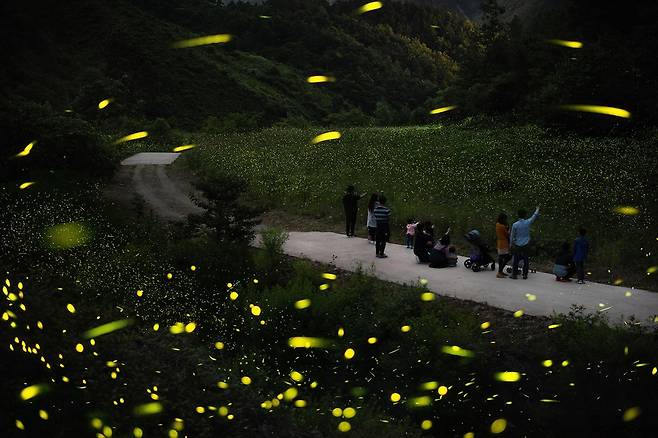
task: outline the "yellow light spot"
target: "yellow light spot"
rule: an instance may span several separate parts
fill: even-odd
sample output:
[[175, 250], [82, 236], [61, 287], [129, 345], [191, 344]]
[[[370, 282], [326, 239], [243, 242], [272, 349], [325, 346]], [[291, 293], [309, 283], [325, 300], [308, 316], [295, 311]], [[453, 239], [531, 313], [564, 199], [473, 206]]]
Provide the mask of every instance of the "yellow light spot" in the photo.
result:
[[170, 333], [175, 334], [180, 334], [184, 332], [185, 330], [185, 324], [184, 324], [181, 322], [177, 322], [169, 328]]
[[15, 422], [16, 427], [21, 430], [25, 430], [25, 427], [21, 420], [16, 419]]
[[331, 285], [324, 283], [326, 284], [323, 284], [319, 286], [319, 290], [323, 291], [328, 289], [330, 286]]
[[544, 360], [542, 363], [543, 366], [546, 367], [551, 367], [553, 364], [552, 360]]
[[295, 400], [294, 405], [299, 408], [302, 408], [307, 406], [307, 402], [304, 400], [298, 399], [300, 400]]
[[228, 414], [228, 408], [224, 406], [221, 406], [218, 410], [218, 412], [220, 416], [227, 416]]
[[190, 268], [191, 271], [196, 271], [197, 267], [195, 265], [191, 265]]
[[20, 396], [22, 400], [29, 400], [43, 393], [48, 387], [44, 385], [33, 385], [25, 388], [20, 392]]
[[343, 337], [345, 333], [344, 329], [341, 327], [339, 327], [337, 333], [338, 337]]
[[307, 337], [291, 337], [288, 341], [288, 345], [293, 348], [321, 348], [326, 346], [330, 343], [326, 340], [321, 338]]
[[372, 337], [368, 338], [367, 342], [370, 344], [375, 344], [377, 342], [377, 338], [375, 337]]
[[395, 403], [399, 402], [401, 398], [401, 395], [398, 393], [395, 392], [390, 395], [390, 400]]
[[424, 430], [428, 430], [432, 428], [433, 424], [431, 420], [423, 420], [421, 423], [421, 429]]
[[239, 296], [237, 292], [233, 291], [229, 294], [229, 298], [234, 301], [239, 297], [237, 296]]
[[252, 379], [251, 378], [247, 376], [243, 376], [241, 379], [241, 383], [244, 385], [250, 385], [252, 383]]
[[78, 343], [75, 348], [77, 352], [82, 353], [84, 350], [84, 346], [82, 344]]
[[347, 432], [351, 430], [351, 426], [349, 422], [345, 421], [341, 421], [338, 426], [338, 430], [341, 432]]
[[427, 302], [432, 301], [436, 299], [436, 295], [434, 293], [430, 292], [425, 292], [421, 294], [420, 297], [422, 301]]
[[658, 369], [657, 367], [653, 367], [651, 374], [654, 375], [656, 375], [658, 373]]
[[625, 297], [631, 297], [632, 295], [633, 294], [629, 291], [626, 291], [625, 293]]
[[43, 420], [47, 420], [49, 419], [49, 415], [48, 415], [47, 411], [43, 410], [39, 410], [39, 417]]
[[32, 142], [25, 146], [25, 147], [22, 151], [15, 155], [15, 157], [23, 157], [29, 155], [29, 154], [34, 146], [37, 142], [36, 141], [32, 141]]
[[337, 418], [342, 416], [343, 414], [343, 412], [341, 408], [335, 407], [337, 408], [332, 409], [332, 415]]
[[307, 78], [307, 82], [311, 84], [322, 83], [331, 82], [335, 82], [335, 78], [330, 76], [327, 76], [317, 75], [315, 76], [310, 76]]
[[447, 106], [445, 107], [437, 108], [430, 111], [430, 115], [434, 115], [439, 114], [450, 111], [458, 107], [456, 106]]
[[409, 399], [409, 406], [413, 408], [416, 407], [426, 407], [431, 405], [432, 403], [432, 398], [428, 396], [419, 396], [421, 397], [417, 397]]
[[37, 182], [32, 181], [28, 181], [28, 182], [21, 183], [19, 186], [19, 189], [23, 190], [35, 184]]
[[170, 431], [169, 429], [168, 436], [170, 438], [178, 438], [178, 432], [176, 430], [172, 429]]
[[337, 131], [331, 131], [319, 135], [313, 138], [311, 142], [313, 143], [311, 144], [316, 144], [327, 141], [340, 139], [341, 137], [341, 133]]
[[379, 1], [375, 1], [373, 2], [369, 2], [363, 5], [356, 10], [357, 14], [361, 14], [376, 10], [377, 10], [383, 7], [383, 3]]
[[300, 382], [304, 380], [304, 376], [300, 373], [296, 371], [293, 370], [290, 374], [291, 379], [292, 379], [296, 382]]
[[264, 409], [271, 409], [272, 405], [272, 402], [268, 400], [265, 401], [261, 403], [261, 407]]
[[348, 348], [344, 353], [344, 357], [349, 360], [351, 360], [355, 355], [355, 350], [351, 348]]
[[188, 145], [183, 145], [173, 148], [172, 152], [181, 152], [195, 148], [197, 146], [194, 144], [186, 144]]
[[484, 322], [480, 325], [481, 329], [483, 329], [484, 330], [489, 328], [491, 324], [489, 323], [491, 322]]
[[188, 48], [206, 45], [229, 43], [232, 39], [232, 35], [228, 34], [216, 34], [212, 35], [204, 36], [178, 41], [173, 44], [173, 48]]
[[197, 406], [195, 409], [196, 412], [200, 414], [206, 413], [205, 412], [205, 408], [202, 406]]
[[309, 386], [313, 389], [317, 387], [318, 386], [318, 382], [317, 381], [313, 381]]
[[354, 408], [350, 407], [346, 407], [343, 411], [343, 415], [345, 418], [350, 419], [356, 416], [356, 411]]
[[66, 307], [68, 311], [72, 314], [74, 314], [76, 311], [75, 307], [71, 304], [69, 302]]
[[401, 331], [404, 333], [406, 333], [410, 331], [411, 330], [411, 326], [407, 325], [405, 325], [401, 327]]
[[133, 436], [136, 438], [142, 438], [143, 436], [143, 430], [140, 428], [139, 427], [135, 427], [133, 430]]
[[618, 278], [614, 280], [613, 284], [617, 286], [622, 284], [623, 283], [623, 279], [619, 278]]
[[443, 353], [457, 356], [466, 357], [472, 357], [475, 355], [472, 351], [464, 349], [458, 346], [444, 346], [443, 345], [442, 350]]
[[173, 278], [173, 274], [171, 273], [167, 273], [166, 276], [167, 279], [171, 280]]
[[101, 419], [97, 418], [93, 418], [91, 421], [91, 425], [93, 428], [98, 430], [102, 428], [103, 424]]
[[513, 316], [516, 318], [518, 318], [524, 315], [524, 311], [520, 309], [515, 312], [514, 312]]
[[219, 341], [215, 343], [215, 348], [219, 350], [223, 349], [224, 347], [224, 343]]
[[322, 276], [322, 278], [330, 280], [335, 280], [337, 279], [337, 275], [332, 273], [323, 273]]
[[194, 331], [196, 328], [196, 323], [194, 322], [189, 322], [189, 323], [185, 325], [185, 331], [186, 333], [190, 333]]
[[142, 297], [143, 295], [143, 290], [137, 290], [136, 294], [138, 297]]
[[151, 415], [159, 413], [163, 410], [162, 404], [158, 402], [152, 402], [136, 406], [134, 409], [134, 414], [138, 416]]
[[217, 386], [221, 389], [225, 389], [229, 387], [228, 383], [221, 381], [217, 383]]
[[528, 301], [535, 301], [537, 299], [536, 295], [528, 293], [525, 294], [525, 295]]
[[622, 418], [624, 422], [629, 422], [634, 420], [640, 415], [642, 411], [639, 407], [632, 407], [628, 409], [623, 413]]
[[494, 374], [494, 378], [499, 381], [506, 382], [516, 382], [520, 380], [521, 376], [519, 372], [511, 372], [507, 371], [505, 372], [499, 372]]
[[153, 326], [153, 330], [157, 332], [158, 331], [160, 326], [158, 325], [160, 324], [156, 323]]
[[105, 335], [124, 328], [130, 326], [134, 321], [130, 319], [123, 319], [104, 324], [100, 326], [91, 329], [85, 332], [83, 336], [87, 339], [95, 338], [100, 336]]
[[147, 131], [140, 131], [123, 137], [115, 141], [115, 144], [120, 144], [126, 142], [140, 139], [145, 138], [149, 135]]
[[613, 107], [593, 105], [561, 105], [560, 108], [567, 111], [586, 112], [607, 115], [623, 118], [631, 118], [631, 114], [629, 111], [622, 109]]
[[491, 425], [490, 429], [492, 434], [498, 434], [504, 432], [507, 426], [507, 422], [505, 419], [501, 418], [496, 420], [495, 420]]
[[548, 326], [548, 329], [553, 329], [558, 328], [562, 325], [560, 324], [552, 324]]
[[261, 313], [261, 309], [259, 306], [255, 305], [251, 307], [251, 313], [255, 316], [259, 316]]
[[475, 438], [475, 434], [472, 432], [466, 432], [468, 433], [464, 434], [463, 438]]
[[547, 41], [551, 44], [552, 44], [564, 47], [576, 49], [579, 49], [583, 47], [583, 43], [578, 41], [572, 41], [556, 39], [551, 39]]
[[297, 397], [298, 393], [298, 390], [293, 387], [289, 387], [283, 394], [283, 399], [287, 401], [289, 401], [293, 400]]
[[658, 266], [652, 266], [648, 268], [646, 272], [647, 272], [647, 275], [650, 275], [655, 273], [658, 272]]
[[447, 394], [448, 392], [448, 388], [445, 386], [440, 386], [437, 391], [439, 395], [443, 396]]
[[99, 110], [105, 108], [114, 100], [109, 98], [103, 100], [98, 103], [98, 108]]
[[303, 300], [299, 300], [294, 303], [295, 308], [301, 310], [301, 309], [305, 309], [311, 306], [311, 300], [309, 299], [301, 299]]

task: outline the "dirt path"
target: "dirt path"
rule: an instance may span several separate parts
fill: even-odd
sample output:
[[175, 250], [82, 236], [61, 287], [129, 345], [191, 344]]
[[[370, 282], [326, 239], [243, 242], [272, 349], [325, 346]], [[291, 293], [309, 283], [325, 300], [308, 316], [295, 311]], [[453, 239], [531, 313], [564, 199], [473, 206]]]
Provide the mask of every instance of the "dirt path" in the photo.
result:
[[[412, 252], [401, 245], [389, 244], [386, 249], [390, 257], [386, 259], [375, 259], [374, 247], [361, 238], [347, 238], [340, 233], [309, 231], [305, 232], [291, 232], [285, 250], [287, 254], [327, 264], [333, 264], [342, 269], [353, 271], [362, 268], [369, 269], [380, 279], [403, 284], [417, 283], [421, 279], [428, 279], [428, 287], [438, 294], [476, 301], [511, 311], [523, 310], [524, 314], [548, 316], [558, 313], [568, 313], [573, 305], [584, 306], [587, 313], [604, 313], [613, 324], [632, 324], [631, 317], [646, 325], [653, 324], [655, 316], [658, 312], [658, 293], [590, 282], [584, 285], [556, 282], [553, 275], [545, 273], [533, 273], [528, 280], [497, 279], [494, 272], [486, 271], [475, 273], [463, 267], [464, 258], [460, 258], [459, 267], [443, 269], [431, 269], [424, 265], [418, 264]], [[138, 154], [128, 159], [117, 174], [114, 195], [132, 198], [136, 193], [155, 214], [168, 220], [184, 220], [188, 214], [202, 212], [201, 208], [194, 204], [190, 197], [194, 192], [193, 187], [170, 166], [179, 154]]]

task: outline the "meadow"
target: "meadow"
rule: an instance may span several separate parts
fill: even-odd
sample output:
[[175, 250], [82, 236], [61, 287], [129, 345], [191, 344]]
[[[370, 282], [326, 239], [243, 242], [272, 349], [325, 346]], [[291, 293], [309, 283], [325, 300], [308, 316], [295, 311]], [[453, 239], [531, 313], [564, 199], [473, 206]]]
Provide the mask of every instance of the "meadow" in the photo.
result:
[[[541, 204], [541, 216], [534, 226], [534, 244], [538, 260], [545, 262], [551, 259], [563, 241], [573, 241], [580, 226], [586, 227], [593, 243], [589, 269], [597, 280], [656, 288], [654, 279], [647, 275], [647, 268], [656, 264], [656, 217], [658, 210], [656, 184], [657, 152], [648, 145], [655, 144], [655, 134], [635, 138], [591, 137], [562, 134], [534, 126], [481, 126], [469, 120], [459, 124], [390, 128], [355, 128], [343, 130], [340, 140], [311, 144], [311, 139], [327, 129], [267, 129], [256, 132], [198, 136], [193, 141], [199, 145], [185, 156], [190, 167], [203, 176], [224, 173], [247, 181], [252, 201], [269, 208], [309, 217], [320, 218], [333, 225], [342, 221], [341, 195], [348, 184], [354, 184], [361, 193], [382, 192], [387, 196], [399, 235], [407, 218], [430, 220], [441, 230], [451, 226], [463, 252], [467, 248], [459, 238], [470, 229], [477, 228], [490, 243], [494, 245], [494, 225], [499, 212], [506, 211], [513, 222], [520, 207], [530, 211]], [[616, 209], [621, 206], [637, 207], [637, 215], [620, 214]], [[358, 226], [365, 225], [366, 199], [363, 199]]]

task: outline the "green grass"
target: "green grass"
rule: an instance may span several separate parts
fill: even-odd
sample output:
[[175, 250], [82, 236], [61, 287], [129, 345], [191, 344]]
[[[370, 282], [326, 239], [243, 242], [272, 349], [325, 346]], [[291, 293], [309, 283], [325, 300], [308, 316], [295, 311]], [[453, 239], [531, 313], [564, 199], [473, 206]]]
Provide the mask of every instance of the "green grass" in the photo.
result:
[[[513, 221], [519, 208], [533, 209], [535, 205], [542, 205], [542, 214], [534, 226], [533, 236], [539, 259], [550, 260], [564, 240], [572, 241], [581, 225], [587, 227], [593, 244], [588, 267], [596, 279], [612, 282], [621, 278], [626, 284], [656, 288], [655, 280], [646, 276], [646, 268], [656, 264], [656, 215], [658, 211], [655, 182], [658, 154], [649, 146], [651, 139], [629, 138], [564, 136], [533, 126], [485, 127], [466, 122], [460, 125], [395, 128], [359, 128], [343, 130], [341, 140], [312, 145], [309, 141], [323, 129], [270, 129], [244, 134], [197, 136], [199, 147], [186, 156], [192, 168], [206, 174], [221, 172], [247, 179], [253, 198], [267, 206], [293, 213], [325, 218], [330, 222], [342, 221], [341, 194], [347, 184], [354, 183], [361, 192], [385, 192], [394, 213], [394, 222], [401, 227], [408, 217], [433, 220], [439, 230], [451, 225], [457, 238], [470, 229], [477, 228], [494, 244], [494, 225], [499, 211], [507, 211]], [[627, 205], [639, 207], [641, 213], [632, 217], [616, 214], [615, 207]], [[365, 224], [365, 204], [363, 200], [359, 225]]]

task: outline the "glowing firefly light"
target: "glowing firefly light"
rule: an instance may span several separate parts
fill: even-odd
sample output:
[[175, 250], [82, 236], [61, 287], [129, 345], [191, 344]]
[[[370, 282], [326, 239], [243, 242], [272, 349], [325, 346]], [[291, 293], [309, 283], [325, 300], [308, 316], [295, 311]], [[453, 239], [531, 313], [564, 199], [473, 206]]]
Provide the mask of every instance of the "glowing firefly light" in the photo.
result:
[[194, 331], [196, 328], [196, 324], [195, 322], [191, 322], [187, 324], [186, 324], [184, 329], [186, 333], [190, 333]]
[[429, 115], [435, 115], [450, 111], [458, 107], [456, 106], [447, 106], [445, 107], [437, 108], [430, 111]]
[[315, 76], [310, 76], [307, 78], [307, 82], [311, 84], [321, 83], [334, 82], [335, 82], [335, 78], [331, 76], [327, 76], [317, 75]]
[[375, 344], [377, 342], [377, 338], [375, 337], [372, 337], [368, 338], [367, 342], [370, 344]]
[[224, 343], [222, 342], [216, 342], [215, 344], [215, 348], [219, 350], [223, 349], [224, 347]]
[[195, 148], [197, 146], [194, 144], [187, 144], [189, 145], [184, 145], [173, 148], [172, 152], [181, 152]]
[[363, 5], [356, 10], [357, 14], [361, 14], [369, 12], [380, 9], [383, 7], [383, 3], [379, 1], [375, 1], [373, 2], [369, 2]]
[[35, 184], [37, 182], [32, 181], [28, 181], [20, 184], [19, 187], [20, 190], [23, 190]]
[[338, 426], [338, 430], [341, 432], [347, 432], [351, 430], [351, 426], [349, 422], [345, 421], [341, 421]]
[[525, 295], [529, 302], [530, 301], [535, 301], [537, 299], [536, 295], [528, 293], [525, 294]]
[[632, 407], [628, 409], [623, 413], [622, 418], [624, 422], [629, 422], [634, 420], [640, 415], [642, 411], [639, 407]]
[[130, 319], [123, 319], [104, 324], [100, 326], [91, 329], [87, 331], [83, 335], [85, 339], [89, 339], [94, 338], [111, 333], [117, 330], [125, 328], [131, 325], [134, 322]]
[[311, 300], [309, 299], [303, 299], [295, 302], [294, 305], [295, 308], [300, 310], [305, 309], [311, 306]]
[[420, 297], [422, 301], [427, 302], [432, 301], [436, 299], [436, 295], [434, 293], [430, 292], [425, 292], [421, 294]]
[[316, 144], [327, 141], [340, 139], [341, 137], [341, 133], [337, 131], [331, 131], [319, 135], [313, 138], [311, 142], [313, 143], [311, 144]]
[[215, 35], [211, 35], [182, 40], [174, 43], [172, 48], [188, 48], [206, 45], [215, 44], [221, 44], [230, 42], [232, 39], [232, 35], [228, 34], [217, 34]]
[[443, 345], [442, 350], [443, 353], [457, 356], [466, 357], [472, 357], [475, 355], [472, 351], [464, 349], [458, 346], [444, 346]]
[[29, 386], [20, 391], [20, 398], [25, 401], [29, 400], [45, 392], [49, 388], [45, 385], [40, 384], [36, 385]]
[[355, 350], [351, 348], [349, 348], [345, 350], [344, 355], [345, 359], [350, 360], [355, 356]]
[[156, 414], [162, 412], [163, 408], [161, 403], [157, 402], [148, 403], [136, 406], [133, 411], [135, 415], [140, 416], [151, 415]]
[[320, 348], [324, 347], [328, 345], [328, 341], [324, 339], [320, 338], [308, 337], [291, 337], [288, 341], [288, 345], [293, 348]]
[[322, 276], [322, 278], [330, 280], [335, 280], [337, 279], [337, 275], [332, 273], [323, 273]]
[[289, 387], [283, 394], [283, 399], [287, 401], [289, 401], [293, 400], [297, 397], [298, 393], [298, 390], [293, 387]]
[[490, 427], [491, 433], [496, 434], [498, 434], [504, 432], [507, 426], [507, 422], [505, 419], [501, 418], [496, 420], [492, 423]]
[[480, 325], [481, 329], [485, 330], [489, 328], [491, 324], [487, 321], [488, 322], [484, 322]]
[[350, 407], [346, 407], [343, 411], [343, 416], [348, 419], [352, 418], [356, 416], [356, 411], [354, 408]]
[[395, 392], [390, 395], [390, 400], [395, 403], [399, 402], [401, 399], [401, 395], [398, 393]]
[[184, 332], [185, 330], [185, 324], [181, 323], [182, 322], [178, 322], [176, 323], [170, 327], [169, 331], [173, 334], [180, 334]]
[[578, 41], [572, 41], [556, 39], [551, 39], [547, 41], [551, 44], [552, 44], [564, 47], [576, 49], [579, 49], [583, 47], [583, 43]]
[[98, 109], [100, 110], [105, 108], [114, 100], [110, 98], [102, 100], [98, 104]]
[[547, 360], [542, 361], [542, 365], [547, 368], [552, 366], [553, 365], [553, 361], [549, 359]]
[[252, 383], [252, 379], [251, 378], [247, 376], [243, 376], [241, 379], [241, 383], [244, 385], [250, 385]]
[[554, 329], [558, 328], [563, 324], [552, 324], [548, 326], [548, 329]]
[[145, 138], [149, 135], [147, 131], [141, 131], [123, 137], [115, 141], [115, 144], [120, 144], [126, 142], [140, 139]]
[[338, 418], [342, 416], [343, 414], [343, 413], [342, 409], [337, 407], [337, 408], [332, 409], [332, 414], [333, 416]]
[[259, 316], [261, 313], [261, 309], [259, 306], [255, 305], [252, 308], [251, 306], [251, 311], [252, 315], [257, 316]]
[[447, 394], [448, 392], [448, 388], [445, 386], [440, 386], [437, 391], [440, 396], [443, 396]]
[[84, 350], [84, 346], [82, 344], [78, 343], [75, 348], [76, 351], [80, 353], [82, 353]]
[[520, 309], [515, 312], [514, 312], [513, 316], [516, 318], [518, 318], [524, 315], [524, 311]]
[[31, 151], [34, 146], [37, 142], [36, 141], [32, 141], [27, 145], [25, 147], [22, 151], [15, 155], [15, 157], [23, 157], [28, 155]]
[[300, 382], [304, 380], [304, 376], [300, 373], [296, 371], [293, 370], [290, 374], [291, 379], [292, 379], [296, 382]]
[[411, 330], [411, 326], [407, 325], [405, 325], [401, 327], [401, 331], [404, 333], [406, 333], [410, 331]]
[[421, 423], [421, 429], [424, 430], [428, 430], [432, 428], [433, 424], [431, 420], [423, 420]]
[[74, 308], [73, 304], [68, 303], [66, 307], [68, 311], [72, 314], [74, 314], [76, 311], [75, 306]]
[[422, 397], [417, 397], [409, 399], [409, 406], [413, 408], [418, 407], [426, 407], [431, 405], [432, 403], [432, 398], [428, 396], [420, 396]]
[[520, 380], [521, 376], [519, 372], [513, 372], [507, 371], [505, 372], [499, 372], [494, 374], [494, 378], [499, 381], [506, 382], [516, 382]]
[[631, 113], [626, 110], [614, 107], [603, 106], [593, 105], [561, 105], [560, 109], [568, 111], [584, 112], [607, 115], [628, 119], [631, 118]]

